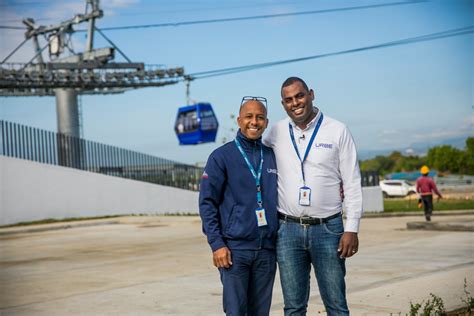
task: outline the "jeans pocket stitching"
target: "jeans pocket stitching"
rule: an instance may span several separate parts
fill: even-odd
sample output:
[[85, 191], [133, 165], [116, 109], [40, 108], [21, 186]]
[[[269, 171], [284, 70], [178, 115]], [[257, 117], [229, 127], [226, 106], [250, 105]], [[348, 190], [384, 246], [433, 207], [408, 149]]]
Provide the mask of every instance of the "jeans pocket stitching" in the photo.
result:
[[340, 232], [334, 232], [327, 227], [327, 223], [324, 223], [323, 225], [327, 233], [328, 232], [330, 234], [334, 235], [339, 236], [343, 235], [344, 231], [344, 229], [342, 229], [342, 232], [338, 233]]

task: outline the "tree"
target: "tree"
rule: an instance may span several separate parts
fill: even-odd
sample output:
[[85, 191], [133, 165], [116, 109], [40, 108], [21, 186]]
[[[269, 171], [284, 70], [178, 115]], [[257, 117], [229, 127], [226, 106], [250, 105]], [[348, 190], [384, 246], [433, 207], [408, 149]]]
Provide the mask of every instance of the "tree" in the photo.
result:
[[449, 145], [443, 145], [431, 148], [428, 150], [427, 159], [428, 164], [433, 168], [442, 172], [447, 172], [456, 173], [460, 171], [460, 166], [462, 163], [462, 158], [463, 152], [460, 150]]
[[459, 163], [460, 165], [460, 173], [466, 174], [469, 175], [474, 175], [474, 137], [468, 137], [466, 140], [466, 147], [462, 155]]
[[394, 166], [394, 162], [389, 157], [381, 156], [379, 155], [374, 158], [367, 160], [361, 162], [360, 166], [361, 170], [366, 171], [376, 171], [382, 176], [390, 172]]
[[425, 159], [417, 156], [410, 156], [406, 157], [404, 156], [395, 164], [394, 171], [410, 172], [415, 170], [419, 170], [422, 166], [426, 164]]
[[458, 173], [470, 175], [474, 175], [474, 137], [468, 137], [466, 140], [466, 146], [464, 150], [457, 149], [449, 145], [436, 146], [429, 149], [426, 157], [410, 156], [403, 156], [399, 151], [395, 151], [386, 157], [380, 156], [360, 162], [361, 170], [368, 171], [376, 171], [382, 176], [394, 172], [409, 172], [417, 170], [423, 165], [427, 164], [431, 168], [441, 172]]

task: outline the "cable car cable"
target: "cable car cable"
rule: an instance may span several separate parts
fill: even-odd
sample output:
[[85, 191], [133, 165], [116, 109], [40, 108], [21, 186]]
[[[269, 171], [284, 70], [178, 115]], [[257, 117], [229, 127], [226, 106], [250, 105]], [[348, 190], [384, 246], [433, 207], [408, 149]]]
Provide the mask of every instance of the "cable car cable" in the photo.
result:
[[296, 16], [317, 14], [326, 13], [347, 11], [386, 7], [420, 3], [429, 1], [427, 0], [414, 0], [410, 1], [396, 2], [383, 4], [359, 6], [340, 8], [318, 10], [294, 12], [286, 13], [251, 16], [240, 17], [203, 20], [188, 21], [180, 22], [172, 22], [156, 24], [134, 25], [129, 26], [107, 27], [102, 28], [103, 31], [120, 30], [143, 28], [148, 28], [171, 27], [191, 25], [230, 22], [250, 20], [263, 19], [278, 18], [292, 16]]
[[346, 50], [303, 57], [291, 59], [256, 64], [241, 66], [205, 71], [187, 74], [194, 79], [201, 79], [248, 71], [264, 68], [276, 66], [284, 64], [298, 62], [315, 59], [353, 53], [369, 50], [391, 47], [395, 46], [412, 44], [420, 42], [433, 40], [456, 36], [464, 35], [474, 33], [474, 26], [470, 26], [461, 28], [444, 31], [425, 35], [373, 45]]
[[[358, 6], [339, 8], [317, 10], [293, 12], [286, 13], [239, 17], [231, 18], [225, 18], [204, 20], [200, 20], [177, 22], [171, 22], [155, 24], [131, 25], [127, 26], [105, 27], [101, 28], [102, 31], [124, 30], [133, 29], [148, 28], [171, 27], [191, 25], [217, 23], [230, 22], [252, 20], [277, 18], [293, 16], [309, 15], [318, 14], [338, 12], [379, 8], [404, 5], [415, 4], [426, 2], [430, 0], [412, 0], [410, 1], [405, 1], [371, 5]], [[2, 28], [24, 30], [22, 27], [8, 26], [0, 26]], [[75, 32], [86, 32], [87, 30], [83, 29], [79, 29]]]

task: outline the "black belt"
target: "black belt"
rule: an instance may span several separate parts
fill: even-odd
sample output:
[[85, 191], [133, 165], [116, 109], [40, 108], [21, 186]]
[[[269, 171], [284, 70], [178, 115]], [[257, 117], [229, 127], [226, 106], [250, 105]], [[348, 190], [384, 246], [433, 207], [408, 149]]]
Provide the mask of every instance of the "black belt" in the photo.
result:
[[293, 216], [280, 213], [278, 213], [278, 218], [284, 220], [284, 221], [300, 223], [302, 225], [319, 225], [325, 223], [327, 223], [329, 220], [334, 219], [342, 215], [340, 214], [342, 213], [337, 213], [328, 217], [324, 218], [319, 218], [306, 216], [298, 217]]

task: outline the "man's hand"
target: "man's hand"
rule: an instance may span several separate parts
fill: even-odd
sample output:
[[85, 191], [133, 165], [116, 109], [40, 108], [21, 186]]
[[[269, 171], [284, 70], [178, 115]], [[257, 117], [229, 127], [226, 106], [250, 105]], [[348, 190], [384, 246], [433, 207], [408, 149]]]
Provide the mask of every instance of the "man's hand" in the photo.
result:
[[213, 264], [218, 268], [229, 268], [232, 264], [231, 258], [231, 254], [230, 250], [226, 247], [222, 247], [213, 252]]
[[341, 258], [348, 258], [352, 256], [356, 253], [357, 253], [359, 244], [358, 240], [358, 236], [357, 233], [353, 232], [344, 232], [344, 233], [340, 240], [338, 250], [339, 253]]

